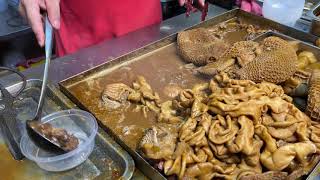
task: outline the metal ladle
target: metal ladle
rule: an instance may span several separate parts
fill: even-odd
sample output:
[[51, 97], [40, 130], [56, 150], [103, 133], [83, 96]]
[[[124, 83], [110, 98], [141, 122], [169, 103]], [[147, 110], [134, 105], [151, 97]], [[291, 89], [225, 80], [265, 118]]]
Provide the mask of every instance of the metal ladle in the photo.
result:
[[39, 100], [35, 117], [33, 120], [27, 120], [26, 125], [28, 134], [32, 141], [38, 146], [43, 149], [54, 152], [60, 152], [60, 153], [64, 152], [64, 151], [59, 144], [58, 144], [52, 140], [44, 136], [34, 125], [39, 124], [41, 124], [42, 108], [43, 108], [44, 100], [46, 93], [48, 75], [50, 63], [52, 51], [53, 37], [53, 30], [52, 26], [49, 21], [47, 15], [45, 15], [45, 57], [46, 57], [45, 61], [45, 65], [42, 83], [41, 91]]

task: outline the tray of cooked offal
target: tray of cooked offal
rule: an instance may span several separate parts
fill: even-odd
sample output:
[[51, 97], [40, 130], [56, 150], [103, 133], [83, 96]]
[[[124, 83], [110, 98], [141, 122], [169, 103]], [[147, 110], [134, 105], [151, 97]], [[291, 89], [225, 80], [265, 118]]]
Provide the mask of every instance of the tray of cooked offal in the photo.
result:
[[61, 89], [78, 105], [94, 114], [103, 128], [117, 140], [134, 158], [138, 168], [152, 179], [281, 179], [294, 179], [307, 177], [319, 161], [320, 139], [320, 110], [319, 87], [320, 78], [319, 67], [320, 49], [312, 45], [317, 37], [257, 16], [252, 15], [237, 9], [208, 20], [188, 29], [120, 57], [60, 83]]

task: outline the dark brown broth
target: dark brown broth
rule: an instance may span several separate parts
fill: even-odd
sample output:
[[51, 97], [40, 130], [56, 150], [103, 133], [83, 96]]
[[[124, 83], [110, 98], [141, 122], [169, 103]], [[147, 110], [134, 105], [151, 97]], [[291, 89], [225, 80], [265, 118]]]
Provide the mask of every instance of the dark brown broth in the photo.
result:
[[132, 112], [136, 105], [131, 105], [129, 108], [116, 111], [107, 111], [101, 101], [101, 93], [107, 84], [118, 82], [122, 82], [131, 86], [132, 82], [136, 79], [136, 75], [140, 75], [144, 76], [155, 92], [158, 92], [162, 100], [167, 99], [163, 92], [164, 87], [169, 84], [176, 84], [183, 88], [191, 88], [196, 83], [204, 81], [193, 74], [192, 70], [186, 68], [184, 63], [176, 53], [176, 44], [172, 44], [159, 50], [154, 53], [142, 57], [133, 63], [115, 70], [111, 73], [106, 74], [105, 76], [83, 82], [80, 83], [70, 88], [70, 89], [74, 96], [78, 98], [103, 124], [109, 127], [127, 144], [132, 148], [135, 148], [138, 141], [142, 136], [145, 129], [151, 127], [156, 121], [156, 117], [149, 113], [148, 118], [144, 118], [142, 112]]

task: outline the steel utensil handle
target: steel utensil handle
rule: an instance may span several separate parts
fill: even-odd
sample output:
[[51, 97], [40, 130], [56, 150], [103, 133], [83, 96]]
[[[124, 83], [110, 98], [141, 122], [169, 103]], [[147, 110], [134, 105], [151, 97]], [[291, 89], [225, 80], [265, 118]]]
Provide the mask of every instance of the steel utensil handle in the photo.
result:
[[48, 78], [50, 62], [52, 53], [53, 35], [53, 30], [52, 26], [49, 21], [47, 14], [45, 14], [45, 58], [46, 56], [45, 64], [44, 73], [43, 77], [42, 82], [41, 92], [37, 109], [36, 115], [36, 119], [40, 120], [42, 112], [42, 106], [43, 106], [46, 89], [47, 83], [47, 78]]
[[51, 23], [50, 24], [47, 14], [45, 17], [45, 51], [46, 59], [49, 63], [51, 58], [52, 53], [52, 49], [53, 41], [52, 42], [53, 36], [53, 29]]

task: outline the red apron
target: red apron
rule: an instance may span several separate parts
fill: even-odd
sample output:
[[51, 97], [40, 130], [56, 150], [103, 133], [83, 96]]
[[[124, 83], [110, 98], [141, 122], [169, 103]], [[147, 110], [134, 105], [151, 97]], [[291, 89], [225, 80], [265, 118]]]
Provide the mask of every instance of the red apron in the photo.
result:
[[61, 0], [60, 4], [61, 12], [61, 23], [59, 31], [55, 33], [57, 55], [60, 56], [74, 52], [81, 48], [87, 47], [91, 45], [96, 44], [104, 40], [120, 36], [143, 27], [160, 22], [162, 18], [161, 13], [161, 7], [160, 0], [91, 0], [93, 1], [85, 0]]

